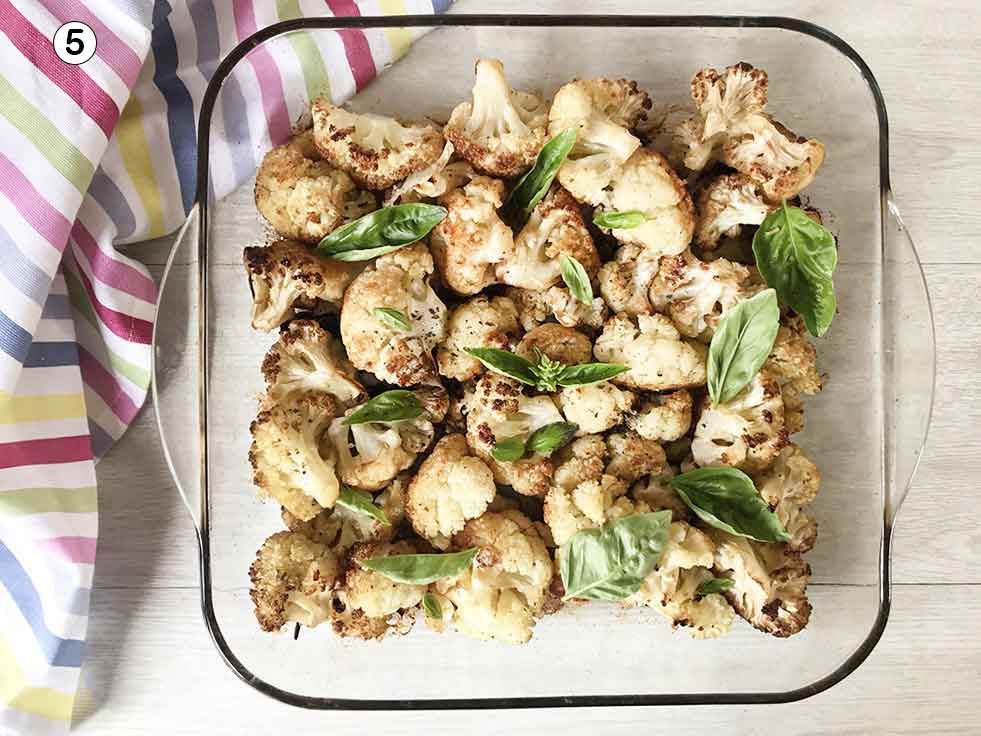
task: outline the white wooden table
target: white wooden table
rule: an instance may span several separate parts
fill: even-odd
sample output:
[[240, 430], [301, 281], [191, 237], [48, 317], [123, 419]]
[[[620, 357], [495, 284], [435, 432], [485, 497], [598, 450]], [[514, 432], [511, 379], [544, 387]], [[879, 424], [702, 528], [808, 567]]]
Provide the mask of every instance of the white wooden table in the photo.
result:
[[[151, 408], [145, 408], [125, 437], [99, 466], [100, 535], [87, 659], [74, 727], [78, 734], [207, 734], [425, 732], [570, 733], [743, 733], [820, 734], [981, 733], [981, 540], [978, 480], [981, 476], [981, 313], [981, 235], [981, 156], [980, 7], [966, 0], [938, 3], [892, 0], [772, 2], [582, 2], [459, 1], [456, 12], [638, 12], [791, 14], [825, 25], [853, 44], [869, 63], [886, 94], [892, 130], [892, 177], [896, 195], [924, 262], [938, 327], [938, 398], [928, 449], [899, 521], [895, 544], [894, 610], [882, 642], [859, 671], [829, 691], [800, 703], [782, 706], [562, 710], [533, 712], [368, 714], [305, 712], [272, 702], [240, 683], [220, 660], [200, 619], [196, 551], [191, 526], [163, 463]], [[169, 241], [130, 248], [160, 276]]]

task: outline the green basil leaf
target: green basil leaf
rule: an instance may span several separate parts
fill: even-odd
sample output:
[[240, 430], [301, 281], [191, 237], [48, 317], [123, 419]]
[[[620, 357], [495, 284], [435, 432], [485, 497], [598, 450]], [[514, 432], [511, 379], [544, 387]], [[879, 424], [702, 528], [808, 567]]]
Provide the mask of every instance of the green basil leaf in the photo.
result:
[[802, 209], [788, 206], [785, 200], [781, 207], [768, 214], [753, 238], [753, 250], [758, 268], [767, 284], [775, 289], [780, 300], [801, 315], [809, 332], [818, 337], [826, 333], [835, 315], [836, 303], [832, 279], [837, 263], [837, 250], [833, 235], [827, 228], [811, 219]]
[[522, 383], [534, 386], [538, 381], [533, 364], [528, 360], [509, 351], [492, 348], [465, 348], [466, 352], [477, 359], [488, 369], [515, 379]]
[[705, 581], [698, 586], [696, 593], [699, 596], [706, 596], [715, 593], [721, 593], [732, 588], [734, 582], [732, 578], [726, 577], [717, 577]]
[[537, 347], [535, 346], [536, 362], [532, 368], [537, 378], [537, 387], [541, 390], [547, 392], [553, 392], [557, 389], [559, 377], [566, 367], [562, 362], [553, 360], [546, 355]]
[[512, 462], [521, 459], [524, 455], [526, 451], [526, 445], [524, 437], [516, 436], [495, 441], [495, 445], [491, 452], [492, 457], [499, 462]]
[[478, 550], [474, 547], [460, 552], [439, 554], [405, 554], [371, 558], [357, 561], [361, 567], [378, 573], [395, 582], [421, 585], [428, 584], [442, 578], [456, 577], [469, 568]]
[[739, 304], [725, 313], [712, 338], [708, 354], [707, 381], [710, 397], [716, 405], [727, 402], [739, 393], [757, 374], [771, 352], [779, 327], [780, 313], [775, 290], [770, 288]]
[[672, 514], [669, 510], [624, 516], [598, 529], [589, 529], [578, 532], [560, 550], [560, 573], [565, 589], [565, 599], [578, 598], [597, 600], [619, 601], [636, 592], [657, 564], [667, 543]]
[[522, 227], [535, 207], [547, 193], [555, 176], [575, 143], [577, 135], [576, 129], [572, 128], [564, 131], [547, 142], [538, 153], [535, 166], [521, 177], [512, 191], [501, 212], [502, 218], [515, 229]]
[[593, 219], [594, 224], [601, 228], [614, 229], [633, 229], [647, 222], [650, 218], [644, 213], [638, 210], [630, 210], [626, 211], [607, 211], [596, 214]]
[[351, 511], [372, 517], [385, 526], [392, 526], [384, 510], [374, 504], [372, 495], [367, 492], [358, 490], [342, 485], [335, 505], [345, 508]]
[[375, 308], [372, 313], [375, 318], [380, 322], [394, 329], [402, 331], [409, 331], [411, 328], [411, 320], [404, 313], [399, 310], [391, 308], [382, 307], [380, 308]]
[[447, 214], [447, 210], [440, 206], [418, 203], [408, 203], [378, 209], [338, 228], [321, 240], [317, 247], [318, 254], [342, 261], [364, 261], [393, 251], [424, 238]]
[[401, 389], [387, 391], [372, 398], [343, 420], [343, 424], [352, 425], [376, 422], [391, 422], [415, 418], [423, 414], [423, 406], [413, 392]]
[[621, 364], [605, 363], [586, 363], [564, 367], [556, 382], [560, 386], [577, 386], [593, 384], [608, 380], [627, 371], [629, 367]]
[[560, 269], [563, 280], [574, 298], [586, 305], [591, 305], [593, 300], [593, 292], [589, 277], [583, 265], [576, 259], [563, 253], [560, 258]]
[[569, 443], [579, 428], [577, 424], [568, 422], [555, 422], [539, 428], [530, 435], [526, 443], [526, 451], [534, 453], [547, 455]]
[[426, 616], [432, 619], [441, 620], [443, 616], [442, 607], [438, 599], [430, 592], [426, 592], [423, 597], [422, 603]]
[[764, 542], [787, 542], [791, 538], [776, 515], [761, 497], [751, 479], [743, 472], [734, 468], [699, 468], [671, 478], [671, 485], [683, 500], [702, 521], [714, 527], [730, 533]]

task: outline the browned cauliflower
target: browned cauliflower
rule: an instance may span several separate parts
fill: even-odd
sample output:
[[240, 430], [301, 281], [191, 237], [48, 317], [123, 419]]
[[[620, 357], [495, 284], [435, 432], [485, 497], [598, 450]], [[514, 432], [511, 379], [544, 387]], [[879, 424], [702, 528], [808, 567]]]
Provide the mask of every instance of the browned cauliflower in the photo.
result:
[[[446, 307], [430, 286], [429, 279], [434, 269], [433, 260], [425, 244], [417, 243], [380, 257], [353, 281], [345, 293], [340, 318], [341, 337], [351, 361], [356, 368], [374, 373], [381, 380], [404, 387], [435, 380], [437, 373], [432, 351], [445, 336], [446, 322]], [[373, 311], [379, 308], [388, 308], [400, 310], [411, 321], [411, 330], [404, 331], [379, 321]]]
[[601, 383], [561, 388], [557, 396], [561, 409], [567, 420], [578, 425], [580, 434], [596, 434], [607, 430], [619, 424], [632, 407], [635, 397], [633, 393], [620, 389], [609, 381]]
[[591, 361], [592, 347], [590, 338], [575, 329], [552, 323], [545, 323], [527, 332], [515, 348], [515, 353], [534, 362], [539, 352], [552, 360], [572, 365]]
[[346, 608], [360, 609], [367, 617], [376, 618], [389, 616], [405, 609], [413, 608], [419, 604], [426, 589], [426, 585], [420, 585], [396, 582], [378, 572], [360, 567], [359, 561], [371, 558], [418, 553], [416, 546], [407, 540], [393, 543], [359, 543], [352, 547], [339, 587]]
[[505, 78], [503, 64], [495, 59], [478, 59], [476, 63], [476, 77], [472, 93], [472, 102], [461, 103], [454, 109], [443, 133], [454, 145], [459, 154], [481, 171], [493, 176], [511, 178], [519, 176], [532, 166], [540, 149], [546, 140], [548, 112], [544, 101], [536, 95], [512, 89]]
[[820, 487], [821, 475], [815, 464], [807, 458], [798, 446], [789, 443], [780, 453], [772, 465], [754, 477], [754, 482], [762, 497], [776, 514], [791, 538], [786, 544], [790, 550], [803, 553], [813, 548], [817, 537], [817, 523], [803, 507], [813, 501]]
[[362, 268], [360, 264], [343, 262], [321, 257], [303, 244], [289, 240], [279, 240], [267, 246], [252, 246], [244, 249], [244, 263], [253, 295], [252, 326], [257, 330], [270, 331], [293, 317], [297, 310], [319, 310], [327, 304], [340, 304], [346, 288]]
[[628, 416], [627, 425], [645, 439], [660, 441], [674, 441], [685, 435], [689, 430], [692, 420], [693, 398], [687, 390], [679, 390], [665, 394], [655, 394], [641, 402], [634, 413]]
[[435, 162], [444, 150], [444, 138], [432, 123], [406, 122], [375, 114], [358, 114], [333, 105], [325, 97], [312, 101], [311, 109], [314, 126], [314, 142], [321, 155], [335, 166], [349, 173], [355, 181], [370, 189], [382, 190]]
[[590, 305], [579, 301], [563, 286], [556, 285], [542, 291], [510, 287], [504, 291], [510, 297], [517, 307], [519, 320], [525, 330], [529, 330], [553, 317], [562, 325], [568, 327], [584, 327], [596, 329], [601, 328], [608, 314], [605, 304], [600, 297], [595, 297]]
[[590, 480], [599, 480], [604, 473], [608, 454], [608, 448], [603, 436], [598, 434], [581, 436], [554, 454], [554, 485], [570, 491], [580, 484]]
[[705, 385], [707, 348], [699, 343], [682, 340], [678, 331], [664, 315], [642, 315], [634, 319], [624, 314], [617, 314], [607, 322], [594, 347], [594, 353], [600, 361], [627, 365], [631, 369], [612, 379], [615, 383], [629, 388], [659, 391]]
[[652, 313], [652, 307], [648, 294], [651, 283], [658, 272], [660, 260], [656, 255], [650, 255], [641, 245], [625, 245], [617, 250], [614, 260], [604, 263], [600, 269], [598, 278], [600, 291], [606, 303], [614, 313], [625, 313], [633, 316]]
[[618, 432], [607, 435], [606, 442], [609, 449], [610, 460], [607, 466], [607, 472], [630, 484], [644, 476], [661, 472], [666, 464], [665, 452], [658, 442], [644, 438], [633, 432]]
[[568, 489], [557, 485], [550, 487], [544, 499], [544, 519], [550, 530], [555, 543], [560, 547], [564, 545], [577, 533], [585, 529], [597, 528], [611, 520], [637, 511], [633, 502], [625, 496], [629, 487], [624, 481], [611, 474], [603, 473], [597, 478], [587, 479]]
[[716, 249], [722, 237], [736, 237], [740, 235], [742, 225], [760, 225], [772, 208], [758, 192], [758, 184], [744, 174], [724, 174], [713, 179], [699, 191], [696, 202], [695, 243], [704, 250]]
[[676, 474], [675, 469], [667, 464], [661, 472], [640, 480], [631, 488], [630, 496], [639, 503], [645, 503], [652, 510], [671, 510], [673, 521], [690, 521], [692, 517], [689, 507], [685, 503], [671, 485], [670, 481]]
[[509, 297], [478, 296], [461, 303], [450, 312], [445, 340], [438, 347], [436, 357], [440, 375], [460, 381], [465, 381], [478, 377], [483, 371], [483, 366], [478, 360], [465, 352], [467, 348], [489, 347], [506, 350], [519, 331], [517, 307]]
[[804, 411], [801, 395], [814, 395], [823, 389], [823, 380], [816, 367], [816, 351], [813, 344], [806, 335], [802, 326], [793, 322], [789, 325], [781, 325], [769, 357], [764, 365], [764, 370], [780, 383], [785, 412], [785, 424], [788, 434], [796, 433], [802, 430], [804, 425]]

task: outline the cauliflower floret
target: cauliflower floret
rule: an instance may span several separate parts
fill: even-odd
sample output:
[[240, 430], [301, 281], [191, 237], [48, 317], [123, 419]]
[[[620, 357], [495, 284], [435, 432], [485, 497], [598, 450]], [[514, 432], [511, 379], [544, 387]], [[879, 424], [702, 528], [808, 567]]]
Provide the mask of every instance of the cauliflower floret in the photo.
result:
[[483, 366], [477, 359], [466, 353], [466, 348], [490, 347], [506, 350], [519, 331], [517, 307], [509, 297], [497, 297], [477, 296], [452, 309], [449, 317], [446, 338], [437, 348], [436, 358], [440, 374], [462, 382], [475, 378], [483, 372]]
[[470, 162], [479, 170], [493, 176], [511, 178], [519, 176], [532, 166], [540, 149], [546, 140], [547, 110], [544, 101], [536, 95], [511, 89], [504, 75], [503, 63], [495, 59], [479, 59], [476, 64], [476, 77], [472, 93], [473, 101], [461, 103], [454, 109], [443, 132], [455, 146], [461, 156]]
[[615, 426], [621, 422], [625, 414], [631, 409], [635, 397], [631, 392], [622, 390], [610, 382], [561, 388], [558, 394], [558, 399], [561, 409], [567, 420], [580, 426], [578, 432], [583, 435], [600, 433]]
[[705, 397], [701, 414], [697, 422], [691, 449], [695, 463], [699, 466], [726, 466], [735, 467], [750, 473], [760, 471], [773, 463], [780, 451], [788, 442], [784, 422], [784, 411], [780, 388], [776, 381], [761, 371], [741, 392], [728, 402], [715, 406]]
[[693, 402], [691, 394], [686, 390], [680, 390], [671, 393], [654, 395], [642, 402], [634, 414], [630, 415], [627, 420], [628, 426], [644, 438], [664, 442], [676, 441], [687, 433], [691, 425]]
[[457, 293], [464, 295], [474, 294], [496, 282], [495, 268], [513, 258], [515, 248], [512, 231], [498, 216], [497, 209], [502, 205], [505, 188], [503, 181], [477, 176], [462, 188], [449, 191], [439, 199], [449, 213], [433, 230], [430, 239], [433, 256], [444, 282]]
[[612, 234], [620, 243], [641, 245], [649, 256], [677, 254], [686, 249], [691, 241], [695, 222], [693, 203], [684, 183], [672, 169], [663, 155], [649, 148], [640, 148], [623, 165], [613, 184], [606, 203], [609, 208], [616, 211], [641, 211], [648, 219], [635, 228], [613, 228]]
[[547, 323], [534, 328], [525, 334], [515, 349], [515, 353], [533, 362], [537, 359], [538, 351], [552, 360], [572, 365], [591, 361], [592, 347], [590, 339], [582, 333], [574, 329], [553, 323]]
[[[340, 318], [341, 338], [355, 368], [372, 372], [382, 381], [404, 386], [433, 381], [437, 377], [432, 351], [445, 336], [447, 309], [428, 283], [434, 268], [432, 257], [424, 244], [416, 243], [380, 257], [353, 281], [345, 293]], [[411, 330], [404, 331], [380, 322], [374, 315], [375, 308], [391, 308], [399, 310], [411, 320]]]
[[593, 480], [599, 480], [605, 471], [608, 449], [603, 437], [599, 435], [586, 435], [575, 440], [561, 449], [554, 455], [555, 461], [554, 484], [562, 489], [570, 491], [580, 484]]
[[680, 333], [687, 337], [701, 337], [708, 341], [725, 312], [757, 293], [761, 287], [751, 282], [751, 275], [748, 267], [720, 258], [709, 262], [701, 261], [687, 250], [683, 253], [672, 257], [662, 258], [658, 272], [651, 284], [649, 296], [652, 304], [657, 311], [668, 315]]
[[330, 611], [332, 587], [338, 572], [338, 561], [329, 547], [311, 540], [299, 533], [283, 531], [269, 536], [258, 551], [249, 571], [252, 586], [250, 596], [255, 606], [254, 613], [261, 628], [265, 631], [278, 631], [288, 622], [297, 622], [312, 628], [327, 620]]
[[518, 510], [488, 512], [468, 522], [463, 530], [454, 537], [453, 544], [456, 549], [479, 548], [472, 568], [454, 580], [441, 580], [434, 583], [437, 591], [451, 601], [455, 609], [453, 619], [456, 628], [467, 637], [484, 640], [494, 639], [516, 644], [527, 642], [531, 637], [535, 619], [542, 615], [553, 575], [553, 564], [545, 544], [533, 523]]
[[[434, 198], [446, 192], [448, 187], [443, 186], [442, 190], [435, 194], [433, 192], [456, 176], [458, 171], [462, 174], [464, 170], [458, 168], [447, 174], [446, 170], [450, 165], [450, 161], [454, 152], [454, 147], [452, 143], [447, 141], [439, 158], [427, 167], [413, 173], [396, 186], [389, 189], [383, 200], [383, 206], [387, 207], [393, 205], [400, 200], [407, 202], [416, 202], [426, 197]], [[463, 185], [474, 174], [467, 165], [466, 170], [470, 175], [460, 179], [452, 188]]]
[[629, 132], [644, 120], [652, 103], [647, 93], [639, 90], [636, 82], [625, 80], [592, 79], [573, 81], [560, 88], [556, 94], [549, 112], [549, 136], [554, 137], [568, 129], [577, 129], [577, 141], [557, 174], [558, 181], [578, 200], [595, 206], [604, 203], [608, 196], [607, 188], [618, 174], [620, 168], [640, 146], [640, 140]]
[[651, 283], [658, 271], [660, 261], [658, 257], [650, 254], [639, 245], [625, 245], [616, 251], [615, 260], [604, 263], [600, 269], [598, 278], [601, 295], [614, 313], [625, 313], [633, 316], [651, 313], [652, 309], [648, 294]]
[[347, 607], [360, 609], [367, 616], [373, 618], [385, 617], [402, 610], [412, 608], [420, 603], [426, 590], [426, 586], [396, 582], [377, 572], [361, 567], [358, 562], [365, 559], [406, 554], [414, 554], [418, 551], [410, 541], [401, 541], [394, 543], [371, 543], [357, 544], [352, 547], [341, 587]]
[[810, 567], [798, 553], [791, 551], [786, 544], [761, 543], [714, 529], [706, 530], [715, 544], [715, 570], [717, 574], [730, 576], [734, 584], [724, 595], [739, 615], [759, 630], [777, 637], [788, 637], [801, 631], [809, 621], [811, 605], [806, 595], [806, 589], [811, 573]]
[[611, 459], [607, 466], [607, 472], [630, 484], [644, 476], [661, 472], [666, 465], [665, 452], [658, 442], [643, 438], [634, 432], [614, 433], [607, 436], [606, 441]]
[[375, 114], [357, 114], [333, 105], [323, 97], [312, 101], [311, 110], [314, 126], [314, 142], [321, 155], [335, 166], [349, 173], [355, 181], [370, 189], [383, 190], [438, 160], [444, 148], [444, 138], [432, 123], [406, 122]]
[[287, 143], [274, 148], [265, 155], [256, 175], [255, 198], [257, 209], [275, 230], [285, 238], [311, 243], [317, 243], [355, 213], [359, 216], [377, 208], [374, 194], [357, 190], [350, 176], [321, 160], [313, 141], [313, 132], [308, 130], [296, 135]]
[[339, 488], [333, 456], [321, 453], [321, 441], [337, 411], [336, 400], [328, 393], [315, 391], [294, 394], [288, 399], [275, 403], [268, 402], [249, 427], [253, 438], [248, 457], [253, 470], [253, 481], [262, 494], [274, 499], [302, 521], [311, 519], [324, 509], [332, 507], [339, 493]]
[[802, 553], [812, 549], [817, 539], [817, 522], [802, 508], [814, 500], [820, 487], [821, 475], [815, 464], [807, 458], [798, 446], [790, 444], [781, 451], [773, 465], [754, 477], [754, 482], [762, 497], [776, 514], [791, 538], [787, 543], [789, 550]]
[[688, 521], [692, 518], [688, 507], [671, 485], [670, 481], [676, 474], [675, 470], [670, 465], [666, 465], [660, 473], [654, 474], [635, 483], [630, 492], [631, 497], [637, 501], [645, 503], [653, 510], [671, 510], [673, 521]]
[[497, 441], [516, 436], [526, 436], [535, 430], [546, 425], [563, 421], [562, 415], [549, 395], [526, 396], [516, 380], [488, 371], [477, 382], [472, 399], [468, 402], [467, 425], [467, 442], [477, 455], [489, 465], [497, 483], [511, 486], [522, 495], [544, 495], [553, 473], [553, 465], [548, 457], [535, 455], [511, 462], [497, 462], [491, 455]]
[[587, 479], [568, 489], [554, 484], [547, 492], [544, 502], [544, 520], [549, 527], [556, 545], [561, 546], [565, 544], [578, 532], [587, 529], [600, 527], [611, 518], [617, 518], [620, 514], [610, 517], [609, 513], [619, 499], [627, 493], [628, 487], [627, 483], [611, 474], [603, 473], [596, 479]]
[[814, 395], [823, 389], [823, 380], [816, 367], [816, 349], [803, 331], [792, 326], [780, 325], [771, 353], [763, 367], [766, 372], [775, 378], [780, 385], [784, 403], [785, 423], [788, 434], [796, 433], [802, 430], [804, 425], [803, 406], [801, 395]]
[[599, 256], [575, 199], [565, 190], [555, 185], [546, 197], [538, 203], [514, 242], [514, 254], [497, 265], [497, 280], [509, 285], [542, 292], [561, 281], [560, 257], [565, 254], [579, 261], [591, 279], [595, 279], [600, 263]]
[[688, 387], [696, 387], [705, 384], [707, 350], [703, 344], [682, 340], [678, 331], [665, 316], [658, 314], [650, 316], [642, 315], [635, 319], [619, 313], [607, 322], [594, 347], [594, 353], [600, 361], [627, 365], [631, 369], [611, 379], [615, 383], [628, 388], [660, 391]]
[[466, 522], [482, 515], [497, 492], [493, 474], [483, 461], [470, 455], [466, 439], [463, 434], [451, 434], [442, 438], [421, 465], [417, 474], [409, 486], [406, 501], [406, 513], [416, 532], [439, 549], [447, 549], [451, 536], [463, 529]]
[[510, 287], [504, 291], [517, 306], [519, 319], [524, 329], [529, 330], [545, 322], [552, 316], [562, 325], [568, 327], [585, 327], [597, 329], [601, 328], [608, 314], [606, 306], [600, 297], [595, 297], [592, 303], [587, 305], [579, 301], [563, 286], [553, 286], [544, 292]]
[[252, 325], [257, 330], [270, 331], [294, 316], [296, 310], [318, 310], [327, 304], [339, 304], [344, 295], [345, 289], [362, 268], [360, 264], [343, 262], [321, 257], [303, 244], [289, 240], [279, 240], [267, 246], [245, 247], [243, 257], [253, 296]]
[[758, 225], [763, 222], [771, 208], [757, 192], [757, 184], [747, 176], [738, 173], [718, 176], [701, 189], [696, 200], [696, 216], [695, 241], [703, 250], [714, 250], [722, 237], [734, 238], [740, 236], [742, 225]]
[[267, 394], [270, 400], [277, 402], [285, 399], [295, 392], [314, 390], [330, 393], [336, 398], [341, 406], [348, 406], [364, 398], [364, 388], [358, 381], [340, 342], [313, 320], [292, 320], [282, 332], [263, 360], [262, 371], [267, 387]]

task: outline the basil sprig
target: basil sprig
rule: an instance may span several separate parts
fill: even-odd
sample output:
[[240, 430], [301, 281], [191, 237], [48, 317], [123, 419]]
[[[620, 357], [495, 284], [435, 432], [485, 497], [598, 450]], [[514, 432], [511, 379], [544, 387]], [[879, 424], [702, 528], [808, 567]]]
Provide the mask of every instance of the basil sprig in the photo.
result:
[[708, 354], [707, 371], [707, 383], [710, 397], [716, 405], [729, 401], [751, 382], [771, 352], [779, 327], [779, 309], [776, 293], [772, 288], [762, 292], [730, 309], [723, 316], [712, 338]]
[[563, 253], [560, 258], [560, 269], [563, 280], [574, 298], [586, 305], [591, 305], [593, 300], [593, 291], [588, 274], [582, 264], [575, 258]]
[[753, 239], [753, 252], [760, 272], [767, 284], [775, 289], [780, 301], [802, 316], [808, 331], [813, 335], [819, 337], [826, 333], [835, 315], [836, 301], [832, 277], [837, 264], [837, 249], [833, 235], [827, 228], [812, 219], [801, 209], [788, 206], [785, 200], [781, 206], [768, 215], [761, 224]]
[[392, 308], [380, 307], [374, 309], [372, 313], [375, 318], [380, 322], [391, 328], [402, 331], [409, 331], [411, 328], [411, 320], [402, 311]]
[[368, 492], [357, 490], [342, 484], [335, 506], [339, 506], [354, 512], [372, 517], [384, 526], [392, 526], [384, 510], [374, 504], [372, 495]]
[[555, 422], [543, 426], [534, 431], [526, 438], [522, 436], [515, 436], [497, 441], [491, 453], [493, 458], [500, 462], [512, 462], [520, 459], [529, 454], [538, 454], [546, 456], [569, 443], [579, 428], [577, 424], [568, 422]]
[[412, 391], [397, 389], [384, 392], [372, 398], [343, 420], [343, 425], [353, 425], [376, 422], [391, 422], [415, 418], [421, 415], [424, 407]]
[[598, 529], [583, 530], [574, 535], [560, 550], [560, 573], [565, 589], [565, 600], [576, 598], [599, 600], [619, 601], [638, 591], [643, 581], [656, 566], [667, 543], [672, 514], [669, 510], [624, 516]]
[[701, 596], [706, 596], [715, 593], [721, 593], [733, 587], [734, 583], [732, 578], [728, 577], [714, 577], [703, 582], [699, 585], [696, 591], [696, 595]]
[[695, 469], [672, 478], [670, 483], [688, 507], [705, 523], [729, 533], [763, 542], [785, 542], [791, 539], [778, 517], [761, 497], [751, 479], [743, 472], [734, 468], [707, 468]]
[[441, 620], [443, 616], [441, 604], [432, 592], [426, 592], [423, 597], [422, 601], [422, 605], [425, 612], [426, 616], [432, 619]]
[[437, 554], [402, 554], [358, 560], [358, 564], [363, 568], [374, 571], [395, 582], [402, 583], [424, 585], [439, 579], [458, 576], [469, 567], [479, 549], [475, 547], [460, 552]]
[[502, 219], [515, 229], [522, 227], [536, 206], [547, 193], [553, 180], [575, 143], [577, 135], [576, 129], [572, 128], [562, 132], [546, 143], [538, 153], [534, 166], [520, 178], [501, 211]]
[[587, 363], [568, 366], [558, 361], [554, 361], [539, 352], [535, 363], [512, 352], [493, 348], [466, 348], [466, 352], [480, 361], [484, 366], [493, 371], [510, 377], [524, 384], [536, 387], [539, 391], [554, 392], [559, 387], [587, 385], [608, 380], [628, 370], [629, 366], [609, 363]]
[[644, 212], [637, 210], [629, 210], [625, 211], [608, 211], [597, 213], [593, 219], [594, 224], [601, 228], [612, 229], [633, 229], [645, 223], [650, 219]]
[[380, 256], [417, 241], [426, 236], [447, 214], [447, 210], [441, 206], [419, 203], [408, 203], [378, 209], [340, 227], [321, 240], [317, 247], [318, 254], [342, 261], [364, 261]]

